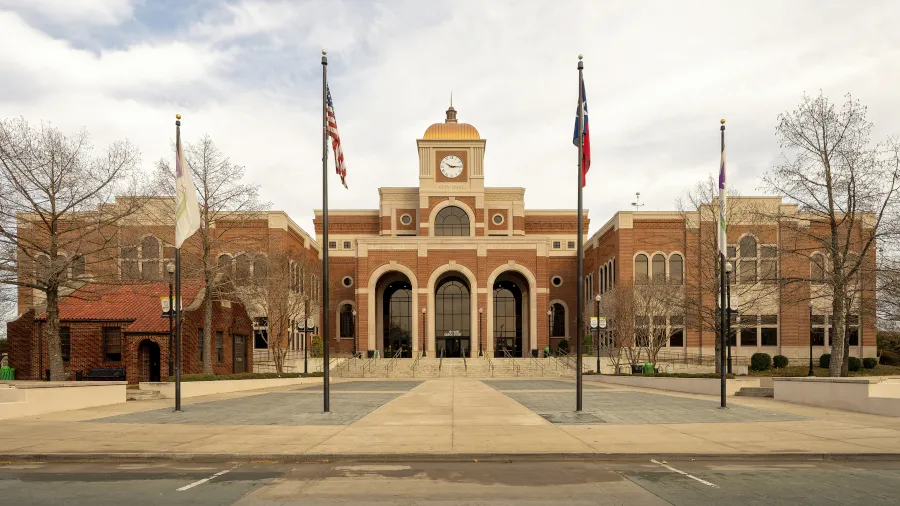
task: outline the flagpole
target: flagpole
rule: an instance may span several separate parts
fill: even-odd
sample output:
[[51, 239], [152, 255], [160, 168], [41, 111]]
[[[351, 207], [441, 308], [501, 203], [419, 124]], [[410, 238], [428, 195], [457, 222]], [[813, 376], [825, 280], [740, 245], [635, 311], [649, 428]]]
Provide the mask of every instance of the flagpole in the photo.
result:
[[725, 120], [722, 118], [720, 129], [720, 191], [719, 204], [720, 208], [719, 225], [720, 229], [718, 234], [720, 254], [720, 305], [719, 310], [720, 322], [719, 326], [720, 330], [720, 401], [721, 408], [726, 408], [726, 347], [727, 343], [726, 300], [726, 268], [727, 236], [725, 231], [727, 226], [726, 215], [726, 196], [724, 158], [724, 144]]
[[[176, 320], [175, 329], [175, 412], [181, 412], [181, 371], [182, 367], [181, 354], [181, 279], [180, 248], [175, 248], [175, 316]], [[181, 152], [180, 147], [180, 114], [176, 114], [176, 157], [180, 156]]]
[[327, 141], [328, 137], [327, 126], [327, 59], [326, 50], [323, 49], [321, 62], [322, 66], [323, 88], [322, 113], [323, 135], [322, 154], [322, 175], [323, 209], [322, 215], [323, 227], [322, 255], [322, 310], [323, 370], [323, 393], [324, 413], [330, 413], [329, 365], [329, 311], [328, 307], [329, 299], [328, 238], [328, 206]]
[[583, 405], [582, 351], [582, 340], [584, 304], [583, 287], [583, 190], [584, 176], [583, 172], [584, 138], [583, 69], [583, 55], [579, 54], [578, 60], [578, 123], [579, 147], [578, 151], [577, 190], [578, 199], [577, 206], [577, 272], [576, 319], [578, 331], [576, 338], [576, 411], [582, 411]]

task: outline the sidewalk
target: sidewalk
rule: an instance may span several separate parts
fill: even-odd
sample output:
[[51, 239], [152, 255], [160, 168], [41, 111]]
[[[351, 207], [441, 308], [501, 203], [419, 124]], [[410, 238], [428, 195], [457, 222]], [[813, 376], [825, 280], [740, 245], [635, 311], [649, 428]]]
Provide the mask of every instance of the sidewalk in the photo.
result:
[[481, 380], [456, 378], [419, 381], [355, 380], [335, 383], [332, 388], [332, 414], [322, 414], [321, 388], [289, 388], [201, 397], [184, 402], [184, 413], [173, 413], [171, 400], [146, 401], [11, 420], [0, 424], [0, 460], [97, 459], [265, 460], [296, 461], [325, 460], [428, 460], [573, 458], [588, 459], [642, 458], [648, 455], [717, 458], [849, 458], [855, 456], [900, 457], [900, 432], [896, 418], [795, 405], [762, 398], [729, 398], [730, 410], [721, 411], [715, 398], [611, 385], [585, 384], [585, 414], [574, 415], [574, 382], [567, 380]]

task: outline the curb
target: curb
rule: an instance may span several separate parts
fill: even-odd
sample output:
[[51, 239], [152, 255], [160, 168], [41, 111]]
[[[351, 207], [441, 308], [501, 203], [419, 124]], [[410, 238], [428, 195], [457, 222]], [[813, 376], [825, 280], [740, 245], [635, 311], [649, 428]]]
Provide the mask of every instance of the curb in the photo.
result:
[[578, 461], [609, 462], [644, 461], [651, 459], [663, 459], [671, 461], [739, 461], [743, 462], [768, 461], [900, 461], [900, 454], [894, 453], [737, 453], [507, 453], [361, 454], [246, 454], [220, 453], [8, 453], [0, 455], [0, 463], [44, 462], [59, 463], [134, 463], [157, 462], [218, 463], [285, 463], [370, 462], [490, 462]]

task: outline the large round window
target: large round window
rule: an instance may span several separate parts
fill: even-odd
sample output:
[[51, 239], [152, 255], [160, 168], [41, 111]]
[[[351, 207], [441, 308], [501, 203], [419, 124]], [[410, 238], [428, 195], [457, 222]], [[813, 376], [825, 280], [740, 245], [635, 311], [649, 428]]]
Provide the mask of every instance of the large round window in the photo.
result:
[[351, 287], [353, 285], [353, 281], [352, 277], [348, 276], [345, 276], [342, 280], [342, 282], [343, 286], [347, 287]]
[[563, 283], [563, 279], [559, 276], [554, 276], [551, 278], [551, 282], [554, 287], [560, 287]]
[[412, 219], [411, 215], [407, 214], [403, 214], [400, 218], [400, 223], [405, 226], [407, 226], [411, 224], [412, 223]]
[[492, 220], [495, 225], [499, 225], [503, 224], [504, 220], [504, 219], [503, 215], [499, 214], [495, 214], [494, 216], [493, 214]]

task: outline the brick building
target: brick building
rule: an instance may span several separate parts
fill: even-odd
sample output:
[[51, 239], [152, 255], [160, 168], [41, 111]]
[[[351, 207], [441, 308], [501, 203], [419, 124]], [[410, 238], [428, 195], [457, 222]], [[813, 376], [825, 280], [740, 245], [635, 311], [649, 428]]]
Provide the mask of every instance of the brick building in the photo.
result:
[[[757, 351], [792, 358], [809, 358], [810, 340], [813, 344], [813, 358], [831, 351], [831, 298], [824, 283], [816, 283], [821, 279], [825, 256], [809, 238], [810, 220], [793, 204], [785, 204], [780, 197], [743, 197], [729, 199], [728, 260], [733, 266], [730, 281], [731, 307], [735, 310], [730, 337], [733, 355], [748, 357]], [[601, 295], [601, 316], [604, 298], [615, 297], [615, 289], [622, 284], [661, 283], [680, 285], [684, 304], [672, 306], [669, 314], [649, 315], [646, 324], [656, 327], [666, 340], [667, 350], [693, 356], [714, 354], [716, 336], [715, 321], [718, 287], [715, 271], [716, 243], [715, 207], [707, 205], [690, 212], [618, 212], [589, 239], [585, 246], [585, 276], [586, 315], [597, 314], [596, 296]], [[852, 356], [876, 356], [874, 282], [863, 275], [850, 307], [849, 332]], [[874, 271], [876, 250], [872, 247], [863, 264], [866, 272]], [[819, 237], [824, 233], [813, 231]]]
[[[140, 282], [118, 285], [85, 284], [60, 303], [60, 333], [63, 357], [67, 376], [73, 380], [96, 369], [124, 369], [128, 383], [163, 380], [175, 372], [169, 370], [169, 319], [163, 312], [162, 298], [168, 298], [168, 282]], [[243, 304], [217, 300], [213, 305], [213, 367], [215, 374], [252, 371], [252, 355], [249, 342], [253, 328]], [[7, 326], [10, 346], [10, 365], [16, 368], [17, 379], [39, 379], [39, 371], [49, 371], [49, 357], [43, 340], [36, 337], [43, 335], [44, 317], [30, 309]], [[203, 303], [207, 294], [200, 281], [193, 280], [183, 283], [182, 365], [184, 374], [202, 373], [202, 347], [198, 344], [203, 330]]]
[[[577, 214], [576, 210], [532, 210], [525, 207], [524, 188], [485, 188], [485, 143], [474, 126], [458, 122], [452, 105], [444, 122], [431, 125], [417, 142], [419, 157], [419, 187], [381, 189], [378, 210], [329, 210], [329, 244], [321, 246], [329, 248], [332, 305], [329, 309], [332, 347], [341, 352], [361, 351], [410, 356], [422, 351], [428, 356], [529, 356], [548, 345], [576, 335], [574, 314], [577, 240]], [[322, 232], [321, 211], [316, 211], [315, 226], [318, 237]]]
[[[214, 300], [234, 300], [243, 302], [254, 326], [251, 338], [257, 347], [266, 347], [267, 326], [266, 311], [245, 286], [265, 277], [266, 273], [288, 271], [292, 277], [291, 296], [305, 296], [318, 301], [319, 293], [320, 250], [317, 243], [283, 211], [261, 211], [257, 212], [220, 212], [215, 223], [213, 247], [210, 253], [215, 262], [215, 276], [221, 275], [232, 281], [213, 295]], [[58, 255], [72, 259], [63, 275], [69, 280], [60, 291], [63, 298], [85, 282], [117, 283], [135, 281], [150, 282], [167, 280], [167, 265], [174, 262], [174, 199], [170, 197], [150, 198], [140, 206], [140, 211], [121, 220], [116, 229], [108, 234], [115, 240], [102, 239], [109, 246], [80, 257], [78, 251], [61, 250]], [[202, 251], [199, 233], [185, 241], [181, 251], [183, 280], [202, 279]], [[284, 337], [292, 347], [300, 347], [303, 319], [308, 319], [308, 327], [312, 333], [318, 328], [319, 310], [317, 303], [311, 303], [290, 327], [289, 335]], [[21, 280], [53, 265], [47, 255], [39, 254], [34, 260], [20, 252], [18, 267]], [[25, 287], [18, 287], [18, 314], [34, 308], [43, 312], [43, 292]], [[289, 270], [268, 266], [270, 260], [290, 263]], [[127, 205], [119, 200], [111, 206]], [[27, 223], [27, 217], [22, 217], [23, 223]]]

